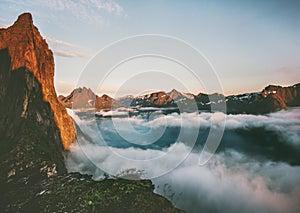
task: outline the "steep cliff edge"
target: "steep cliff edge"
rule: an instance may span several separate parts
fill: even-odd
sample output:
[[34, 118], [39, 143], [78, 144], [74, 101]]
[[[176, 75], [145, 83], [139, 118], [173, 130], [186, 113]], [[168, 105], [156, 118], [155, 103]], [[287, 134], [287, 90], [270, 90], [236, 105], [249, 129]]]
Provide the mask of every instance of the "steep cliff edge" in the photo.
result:
[[37, 30], [33, 25], [31, 15], [27, 13], [20, 16], [13, 26], [6, 29], [0, 29], [0, 140], [0, 177], [1, 183], [9, 182], [26, 177], [28, 181], [38, 180], [44, 177], [66, 173], [62, 152], [64, 148], [68, 148], [71, 141], [75, 139], [75, 128], [72, 120], [69, 116], [64, 108], [58, 103], [55, 90], [53, 85], [54, 67], [53, 56], [46, 43], [42, 38]]
[[68, 115], [64, 107], [57, 100], [53, 84], [54, 68], [53, 54], [32, 23], [31, 15], [27, 13], [20, 16], [13, 26], [6, 29], [0, 29], [0, 196], [0, 212], [126, 212], [181, 212], [172, 206], [168, 200], [158, 195], [153, 193], [154, 188], [150, 180], [135, 181], [106, 179], [102, 181], [93, 181], [90, 176], [78, 174], [68, 174], [64, 165], [63, 150], [68, 148], [75, 138], [75, 128], [72, 120]]
[[[32, 17], [30, 13], [24, 13], [18, 17], [17, 21], [10, 27], [6, 29], [0, 29], [0, 49], [7, 49], [11, 60], [10, 68], [13, 72], [23, 67], [27, 70], [33, 73], [34, 76], [41, 85], [42, 92], [44, 101], [49, 103], [54, 116], [55, 122], [59, 130], [60, 136], [65, 149], [68, 149], [70, 145], [76, 138], [76, 133], [73, 121], [66, 111], [64, 107], [58, 102], [56, 93], [54, 87], [53, 79], [54, 75], [54, 60], [52, 51], [49, 49], [45, 39], [43, 39], [38, 30], [33, 24]], [[7, 91], [3, 86], [0, 92], [0, 96], [5, 95]]]

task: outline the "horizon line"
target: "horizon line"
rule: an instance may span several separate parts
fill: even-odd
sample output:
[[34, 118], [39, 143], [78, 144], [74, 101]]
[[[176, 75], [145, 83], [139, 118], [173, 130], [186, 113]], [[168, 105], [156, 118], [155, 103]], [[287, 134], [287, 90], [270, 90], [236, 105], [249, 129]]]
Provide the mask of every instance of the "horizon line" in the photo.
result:
[[300, 84], [300, 82], [298, 82], [298, 83], [282, 85], [280, 84], [269, 84], [258, 91], [240, 92], [228, 94], [223, 94], [216, 92], [210, 92], [206, 93], [199, 91], [201, 92], [183, 92], [175, 88], [171, 89], [170, 91], [160, 90], [158, 89], [152, 92], [145, 93], [137, 95], [131, 94], [130, 93], [120, 96], [115, 97], [115, 96], [108, 93], [102, 93], [93, 91], [90, 87], [86, 86], [81, 86], [75, 87], [72, 89], [67, 93], [58, 93], [57, 91], [57, 96], [64, 95], [62, 96], [67, 96], [71, 94], [75, 89], [82, 88], [91, 89], [93, 93], [100, 97], [104, 95], [106, 95], [115, 99], [124, 97], [129, 96], [137, 97], [159, 92], [163, 92], [168, 93], [173, 91], [174, 90], [175, 90], [182, 94], [186, 94], [197, 95], [201, 93], [201, 94], [205, 94], [209, 95], [216, 94], [224, 95], [225, 97], [229, 96], [247, 94], [260, 92], [264, 89], [269, 86], [289, 87], [292, 87], [297, 85]]

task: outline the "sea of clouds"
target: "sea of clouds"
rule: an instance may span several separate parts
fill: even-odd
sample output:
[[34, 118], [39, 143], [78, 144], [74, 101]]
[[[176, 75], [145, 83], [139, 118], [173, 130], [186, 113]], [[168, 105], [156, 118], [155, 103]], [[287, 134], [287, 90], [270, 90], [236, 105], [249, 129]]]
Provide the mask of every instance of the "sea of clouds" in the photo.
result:
[[[192, 130], [196, 127], [205, 128], [213, 127], [217, 128], [220, 122], [226, 119], [226, 126], [225, 131], [236, 131], [243, 130], [251, 132], [251, 129], [261, 128], [274, 134], [279, 138], [275, 143], [285, 143], [292, 149], [299, 150], [300, 142], [300, 108], [296, 108], [265, 115], [213, 115], [209, 113], [190, 113], [162, 115], [155, 115], [149, 119], [145, 119], [139, 116], [127, 118], [114, 118], [113, 122], [106, 120], [98, 121], [80, 118], [75, 111], [68, 111], [74, 119], [82, 133], [78, 137], [78, 144], [73, 146], [66, 162], [69, 171], [90, 174], [97, 180], [104, 178], [104, 172], [112, 177], [139, 178], [150, 178], [155, 186], [155, 192], [162, 195], [172, 201], [176, 206], [189, 212], [241, 212], [299, 212], [300, 206], [300, 168], [298, 164], [291, 164], [287, 161], [279, 160], [274, 161], [273, 158], [259, 158], [246, 152], [241, 152], [235, 149], [223, 149], [215, 154], [204, 166], [199, 166], [199, 152], [193, 150], [183, 141], [177, 141], [169, 146], [160, 149], [129, 147], [114, 147], [105, 142], [106, 136], [118, 134], [123, 136], [132, 135], [128, 139], [136, 138], [140, 140], [144, 137], [162, 136], [161, 132], [170, 127], [184, 127]], [[230, 135], [226, 137], [227, 143], [231, 140]], [[260, 137], [267, 137], [268, 133]], [[246, 136], [242, 135], [240, 141]]]

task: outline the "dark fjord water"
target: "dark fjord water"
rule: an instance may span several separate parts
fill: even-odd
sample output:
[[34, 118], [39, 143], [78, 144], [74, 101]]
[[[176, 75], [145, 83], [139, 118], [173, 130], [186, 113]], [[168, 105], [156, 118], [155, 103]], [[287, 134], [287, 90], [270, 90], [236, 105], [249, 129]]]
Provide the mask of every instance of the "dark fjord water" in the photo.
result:
[[300, 212], [300, 108], [295, 108], [265, 115], [226, 115], [226, 127], [220, 144], [214, 156], [203, 166], [199, 166], [199, 157], [209, 133], [210, 128], [217, 128], [219, 120], [212, 122], [212, 113], [187, 113], [179, 114], [175, 113], [167, 115], [156, 113], [149, 117], [138, 116], [107, 119], [109, 118], [96, 119], [91, 114], [68, 111], [76, 121], [80, 133], [78, 137], [78, 145], [75, 145], [67, 159], [67, 165], [70, 171], [92, 174], [95, 179], [103, 179], [105, 173], [115, 176], [130, 178], [150, 178], [155, 185], [155, 191], [171, 200], [176, 206], [189, 212], [238, 212], [242, 209], [245, 212]]

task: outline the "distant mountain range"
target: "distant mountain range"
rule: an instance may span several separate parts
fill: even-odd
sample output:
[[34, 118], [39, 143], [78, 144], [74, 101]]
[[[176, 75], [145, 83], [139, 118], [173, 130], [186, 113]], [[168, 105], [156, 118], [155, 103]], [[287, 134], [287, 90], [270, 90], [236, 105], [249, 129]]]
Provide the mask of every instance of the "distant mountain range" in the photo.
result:
[[129, 95], [115, 99], [112, 98], [107, 95], [97, 96], [92, 90], [85, 87], [75, 89], [67, 97], [60, 95], [58, 98], [63, 105], [69, 108], [94, 108], [97, 110], [109, 110], [124, 107], [136, 108], [145, 107], [156, 107], [161, 108], [174, 107], [178, 107], [185, 111], [193, 111], [193, 104], [199, 109], [197, 110], [210, 111], [219, 105], [226, 103], [227, 113], [239, 113], [262, 114], [276, 111], [294, 106], [300, 106], [300, 84], [294, 84], [296, 85], [286, 87], [270, 85], [266, 87], [260, 92], [226, 96], [217, 93], [209, 94], [201, 93], [197, 94], [185, 93], [173, 89], [171, 92], [159, 91], [136, 97]]

